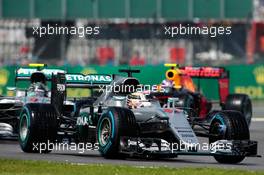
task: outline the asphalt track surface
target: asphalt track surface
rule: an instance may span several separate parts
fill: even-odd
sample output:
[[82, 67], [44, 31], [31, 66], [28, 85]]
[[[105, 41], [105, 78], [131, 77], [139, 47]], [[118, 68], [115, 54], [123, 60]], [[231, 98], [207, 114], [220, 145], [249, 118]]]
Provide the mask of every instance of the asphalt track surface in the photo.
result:
[[[123, 160], [116, 160], [105, 159], [96, 151], [86, 151], [83, 153], [78, 153], [78, 151], [54, 151], [49, 154], [35, 154], [23, 153], [20, 148], [16, 141], [8, 141], [0, 140], [0, 158], [16, 159], [25, 160], [41, 160], [59, 162], [63, 162], [81, 164], [104, 164], [127, 165], [146, 167], [164, 166], [171, 167], [208, 167], [229, 168], [253, 170], [264, 170], [264, 120], [264, 109], [260, 106], [256, 108], [254, 115], [254, 119], [258, 119], [252, 121], [250, 128], [251, 140], [255, 140], [258, 141], [258, 154], [263, 156], [261, 158], [253, 157], [249, 157], [245, 159], [242, 163], [236, 165], [232, 165], [222, 164], [217, 163], [213, 157], [203, 156], [178, 156], [177, 158], [169, 159], [150, 160], [142, 159], [133, 159], [131, 158]], [[201, 139], [202, 143], [207, 140]]]

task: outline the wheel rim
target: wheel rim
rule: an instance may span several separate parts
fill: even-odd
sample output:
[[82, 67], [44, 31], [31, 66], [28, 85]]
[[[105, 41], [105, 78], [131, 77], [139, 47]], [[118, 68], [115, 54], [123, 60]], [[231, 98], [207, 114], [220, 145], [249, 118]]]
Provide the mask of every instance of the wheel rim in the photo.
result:
[[26, 139], [28, 132], [28, 127], [27, 116], [25, 113], [23, 116], [22, 114], [20, 125], [20, 131], [19, 132], [21, 140], [24, 141]]
[[99, 137], [100, 135], [99, 141], [101, 144], [103, 146], [107, 144], [110, 138], [111, 132], [111, 123], [109, 119], [108, 118], [104, 118], [101, 123], [100, 132]]

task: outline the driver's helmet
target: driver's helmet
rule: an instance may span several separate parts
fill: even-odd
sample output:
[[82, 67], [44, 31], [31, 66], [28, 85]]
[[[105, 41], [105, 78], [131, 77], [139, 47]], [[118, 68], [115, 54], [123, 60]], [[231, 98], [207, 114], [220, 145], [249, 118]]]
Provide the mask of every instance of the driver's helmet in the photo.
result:
[[27, 95], [28, 96], [44, 97], [46, 97], [48, 93], [47, 87], [42, 83], [40, 82], [35, 82], [37, 83], [32, 83], [30, 87], [28, 88]]
[[180, 89], [182, 86], [181, 77], [182, 73], [180, 69], [177, 67], [173, 68], [175, 67], [172, 68], [168, 70], [167, 69], [166, 75], [166, 79], [167, 81], [171, 81], [173, 82], [172, 86], [177, 89]]
[[174, 81], [168, 80], [166, 79], [162, 81], [161, 86], [164, 87], [173, 87], [174, 85]]
[[172, 92], [172, 91], [174, 87], [174, 81], [169, 80], [165, 79], [166, 80], [163, 80], [161, 84], [161, 89], [162, 87], [165, 93], [169, 93]]
[[139, 108], [144, 106], [148, 106], [151, 104], [148, 102], [147, 101], [145, 94], [141, 92], [137, 92], [127, 95], [127, 106], [131, 109]]

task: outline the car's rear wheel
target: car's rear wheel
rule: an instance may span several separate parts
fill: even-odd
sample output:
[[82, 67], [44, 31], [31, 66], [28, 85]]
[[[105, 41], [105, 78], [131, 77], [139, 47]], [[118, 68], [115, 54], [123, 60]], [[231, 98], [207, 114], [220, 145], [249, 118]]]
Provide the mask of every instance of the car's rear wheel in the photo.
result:
[[187, 94], [181, 94], [177, 96], [178, 100], [176, 104], [175, 103], [176, 107], [188, 108], [192, 107], [193, 101], [193, 100], [192, 96], [186, 93]]
[[[223, 112], [218, 112], [214, 114], [212, 121], [210, 125], [209, 134], [209, 142], [210, 144], [219, 140], [249, 140], [250, 137], [249, 132], [248, 126], [245, 119], [241, 113], [236, 111], [221, 111]], [[237, 155], [215, 155], [214, 158], [220, 163], [236, 164], [244, 160], [245, 156]]]
[[195, 116], [194, 112], [193, 114], [194, 110], [194, 100], [192, 96], [193, 95], [191, 95], [187, 93], [183, 93], [185, 94], [180, 94], [176, 96], [178, 99], [178, 100], [175, 105], [176, 108], [180, 108], [184, 109], [184, 112], [185, 110], [190, 118], [191, 118]]
[[19, 141], [21, 149], [25, 152], [36, 153], [47, 153], [51, 151], [51, 149], [49, 146], [55, 142], [57, 134], [57, 119], [54, 107], [48, 104], [28, 104], [24, 106], [20, 115], [19, 124]]
[[247, 122], [248, 126], [250, 126], [252, 115], [252, 104], [250, 99], [248, 95], [244, 94], [231, 94], [227, 96], [225, 105], [224, 106], [224, 110], [233, 110], [241, 112], [244, 116]]

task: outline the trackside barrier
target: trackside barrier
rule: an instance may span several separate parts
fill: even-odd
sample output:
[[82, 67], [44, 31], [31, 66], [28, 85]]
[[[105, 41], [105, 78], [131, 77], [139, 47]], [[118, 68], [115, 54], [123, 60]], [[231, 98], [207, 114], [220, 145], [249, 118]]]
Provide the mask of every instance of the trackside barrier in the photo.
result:
[[[225, 66], [226, 69], [230, 71], [230, 93], [245, 93], [249, 95], [253, 99], [264, 99], [264, 64], [260, 64], [256, 65], [235, 65]], [[135, 74], [135, 77], [139, 79], [142, 84], [149, 84], [147, 85], [159, 84], [165, 77], [165, 71], [168, 69], [162, 65], [158, 65], [156, 66], [133, 67], [133, 69], [140, 69], [141, 73], [139, 74]], [[94, 74], [98, 73], [103, 74], [120, 74], [117, 70], [127, 68], [127, 66], [97, 66], [79, 67], [81, 66], [73, 67], [55, 67], [67, 70], [70, 73], [77, 73], [79, 72], [85, 74]], [[0, 94], [11, 96], [15, 93], [6, 87], [15, 87], [15, 66], [10, 66], [8, 67], [0, 67]], [[201, 80], [200, 84], [202, 92], [210, 99], [218, 100], [218, 95], [217, 84], [216, 80]], [[89, 96], [91, 92], [87, 89], [79, 89], [73, 88], [67, 90], [68, 96]], [[20, 88], [24, 88], [27, 87], [27, 82], [21, 82], [16, 85]]]

